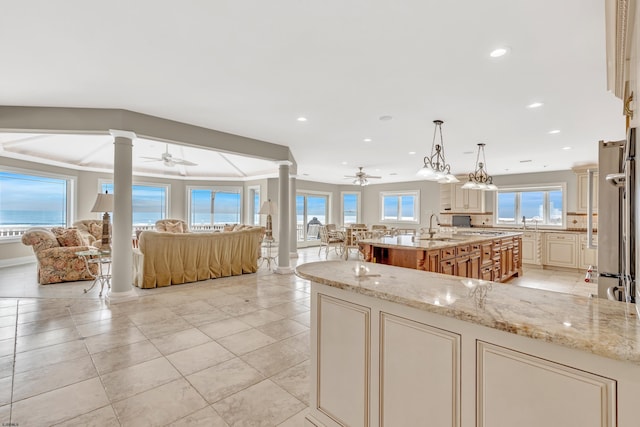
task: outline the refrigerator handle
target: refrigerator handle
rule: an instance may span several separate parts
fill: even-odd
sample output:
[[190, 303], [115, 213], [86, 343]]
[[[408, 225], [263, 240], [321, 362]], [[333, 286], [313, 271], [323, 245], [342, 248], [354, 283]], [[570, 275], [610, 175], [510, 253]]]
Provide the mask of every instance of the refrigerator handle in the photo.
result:
[[597, 245], [593, 244], [593, 186], [594, 170], [588, 168], [587, 173], [587, 249], [597, 249]]

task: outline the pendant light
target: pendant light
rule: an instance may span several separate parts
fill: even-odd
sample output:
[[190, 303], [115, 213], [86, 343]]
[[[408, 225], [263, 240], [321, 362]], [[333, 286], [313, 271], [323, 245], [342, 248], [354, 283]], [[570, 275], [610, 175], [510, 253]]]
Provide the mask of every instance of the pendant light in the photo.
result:
[[[455, 176], [450, 173], [450, 165], [446, 163], [441, 126], [444, 122], [441, 120], [434, 120], [435, 125], [430, 155], [424, 157], [424, 165], [417, 173], [417, 175], [431, 181], [436, 181], [440, 183], [455, 183], [460, 181]], [[440, 137], [440, 142], [436, 144], [436, 139], [438, 132]]]
[[[486, 161], [484, 148], [486, 144], [482, 143], [478, 144], [478, 150], [475, 167], [476, 167], [475, 171], [469, 174], [469, 180], [461, 187], [464, 189], [471, 189], [495, 191], [499, 188], [493, 183], [493, 178], [486, 172]], [[482, 153], [482, 162], [480, 162], [480, 157]]]

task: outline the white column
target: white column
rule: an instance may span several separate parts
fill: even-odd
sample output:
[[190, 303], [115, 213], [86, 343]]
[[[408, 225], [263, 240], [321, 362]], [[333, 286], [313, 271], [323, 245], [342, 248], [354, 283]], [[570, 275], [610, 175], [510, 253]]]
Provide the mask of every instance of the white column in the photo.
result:
[[127, 131], [115, 130], [109, 130], [114, 137], [114, 205], [112, 235], [112, 268], [111, 291], [108, 296], [111, 301], [116, 301], [124, 297], [132, 297], [137, 295], [132, 288], [132, 142], [136, 137], [135, 133]]
[[298, 258], [297, 245], [297, 226], [296, 203], [296, 177], [291, 175], [290, 182], [290, 247], [290, 258]]
[[291, 228], [290, 223], [290, 206], [289, 177], [290, 161], [278, 162], [279, 166], [279, 214], [278, 222], [279, 228], [278, 266], [275, 270], [275, 273], [282, 274], [288, 274], [293, 273], [293, 269], [290, 265], [290, 232]]

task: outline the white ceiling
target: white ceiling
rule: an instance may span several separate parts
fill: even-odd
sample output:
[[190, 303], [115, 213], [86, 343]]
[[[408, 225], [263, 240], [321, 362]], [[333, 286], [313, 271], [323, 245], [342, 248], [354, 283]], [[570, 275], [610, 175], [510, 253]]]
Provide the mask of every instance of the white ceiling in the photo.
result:
[[[289, 146], [298, 164], [299, 177], [322, 182], [349, 183], [342, 175], [355, 173], [359, 165], [383, 182], [412, 181], [431, 145], [434, 119], [441, 119], [447, 158], [455, 174], [469, 173], [474, 167], [476, 143], [485, 142], [488, 171], [494, 175], [562, 169], [597, 161], [597, 141], [625, 138], [621, 101], [606, 91], [604, 0], [473, 1], [411, 0], [324, 1], [276, 0], [161, 2], [151, 0], [95, 2], [63, 0], [7, 2], [0, 13], [0, 105], [118, 108], [126, 109]], [[235, 158], [235, 176], [263, 174], [265, 165], [243, 164]], [[204, 154], [175, 146], [174, 156], [197, 162]], [[103, 159], [87, 153], [70, 161], [95, 166]], [[498, 46], [508, 46], [511, 52], [502, 58], [489, 58], [489, 52]], [[534, 101], [545, 103], [540, 109], [525, 108]], [[159, 156], [165, 144], [148, 148]], [[309, 118], [305, 123], [296, 120], [300, 115]], [[2, 156], [12, 152], [5, 144]]]

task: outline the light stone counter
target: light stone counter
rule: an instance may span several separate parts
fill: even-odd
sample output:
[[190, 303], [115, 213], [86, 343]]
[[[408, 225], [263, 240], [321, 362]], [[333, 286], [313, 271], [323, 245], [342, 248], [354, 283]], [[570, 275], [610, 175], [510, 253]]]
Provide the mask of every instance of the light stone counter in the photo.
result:
[[635, 305], [600, 299], [595, 299], [504, 284], [461, 278], [415, 270], [371, 263], [335, 261], [306, 263], [297, 267], [296, 272], [298, 276], [318, 283], [448, 317], [594, 354], [619, 361], [640, 365], [640, 324], [637, 318]]
[[441, 249], [458, 246], [462, 244], [469, 244], [506, 237], [513, 237], [522, 235], [522, 232], [493, 231], [483, 230], [482, 231], [475, 230], [471, 231], [466, 231], [457, 233], [450, 236], [444, 235], [436, 235], [435, 239], [421, 238], [417, 236], [405, 235], [400, 235], [392, 237], [384, 237], [360, 240], [359, 243], [368, 244], [380, 247], [411, 249], [422, 250]]

